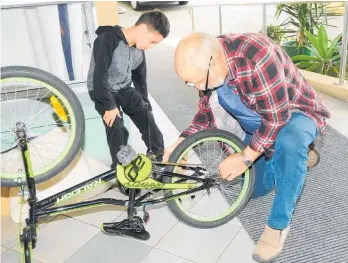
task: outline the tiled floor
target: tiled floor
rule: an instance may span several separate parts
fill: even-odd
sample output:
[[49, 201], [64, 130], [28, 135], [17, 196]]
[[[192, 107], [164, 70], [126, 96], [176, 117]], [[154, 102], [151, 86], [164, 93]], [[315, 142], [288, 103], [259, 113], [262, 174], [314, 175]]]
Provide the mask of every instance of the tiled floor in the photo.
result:
[[348, 137], [348, 103], [339, 100], [329, 96], [325, 94], [320, 94], [324, 100], [327, 107], [331, 110], [332, 116], [328, 121], [328, 124], [334, 128], [347, 137]]
[[[92, 208], [83, 212], [76, 212], [51, 218], [47, 221], [42, 221], [39, 227], [39, 241], [33, 255], [35, 262], [50, 263], [100, 262], [105, 263], [111, 262], [128, 263], [155, 263], [165, 261], [169, 263], [252, 263], [251, 254], [254, 245], [249, 236], [237, 219], [223, 226], [213, 229], [196, 229], [188, 226], [178, 221], [165, 206], [148, 207], [151, 218], [147, 228], [151, 235], [150, 241], [140, 241], [129, 238], [105, 235], [100, 230], [100, 223], [122, 220], [127, 216], [124, 207], [106, 207]], [[18, 262], [18, 245], [17, 241], [18, 227], [9, 217], [1, 217], [1, 262], [6, 263]], [[348, 104], [322, 94], [334, 117], [328, 123], [348, 137]], [[157, 122], [160, 128], [164, 130], [165, 144], [169, 145], [177, 138], [178, 132], [164, 113], [154, 101], [152, 101]], [[143, 152], [145, 147], [136, 128], [129, 121], [128, 126], [132, 135], [131, 145], [138, 151]], [[88, 103], [83, 104], [87, 109], [86, 113], [87, 122], [94, 122], [89, 127], [100, 131], [104, 128], [99, 123], [98, 117]], [[85, 151], [89, 154], [99, 155], [95, 151], [104, 152], [107, 144], [97, 144], [93, 143], [85, 146]], [[91, 198], [107, 197], [118, 198], [123, 196], [115, 189], [109, 189], [106, 193]], [[106, 156], [105, 162], [109, 161]]]

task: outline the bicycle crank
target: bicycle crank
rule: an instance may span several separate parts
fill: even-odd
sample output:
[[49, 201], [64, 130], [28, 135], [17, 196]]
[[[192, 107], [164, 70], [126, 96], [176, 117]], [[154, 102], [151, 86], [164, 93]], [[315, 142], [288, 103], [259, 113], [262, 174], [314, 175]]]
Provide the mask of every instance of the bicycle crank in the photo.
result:
[[109, 223], [103, 223], [102, 226], [103, 231], [109, 234], [124, 236], [127, 236], [142, 240], [147, 240], [151, 237], [150, 236], [149, 232], [146, 231], [144, 226], [143, 221], [139, 216], [134, 216], [134, 217], [127, 219], [125, 219], [119, 222]]

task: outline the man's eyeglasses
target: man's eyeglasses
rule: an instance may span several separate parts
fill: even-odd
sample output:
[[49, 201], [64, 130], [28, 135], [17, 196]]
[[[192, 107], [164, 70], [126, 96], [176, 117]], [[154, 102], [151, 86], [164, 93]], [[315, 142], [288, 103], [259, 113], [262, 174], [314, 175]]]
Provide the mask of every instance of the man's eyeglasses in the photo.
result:
[[[212, 59], [212, 57], [211, 55], [209, 62], [207, 74], [206, 80], [204, 93], [207, 93], [209, 91], [208, 88], [208, 83], [209, 77], [210, 67]], [[189, 86], [194, 87], [195, 87], [195, 84], [191, 83], [190, 83], [186, 81], [185, 83]]]

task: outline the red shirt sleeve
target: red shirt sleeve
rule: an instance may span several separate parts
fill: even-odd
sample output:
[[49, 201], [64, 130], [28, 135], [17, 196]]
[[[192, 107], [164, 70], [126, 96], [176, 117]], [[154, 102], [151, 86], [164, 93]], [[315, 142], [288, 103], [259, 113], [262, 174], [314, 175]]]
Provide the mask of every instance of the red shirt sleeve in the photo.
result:
[[180, 137], [184, 137], [185, 138], [197, 132], [214, 128], [215, 126], [214, 118], [212, 112], [212, 110], [209, 103], [209, 96], [202, 96], [199, 101], [198, 106], [198, 110], [190, 124], [181, 134]]

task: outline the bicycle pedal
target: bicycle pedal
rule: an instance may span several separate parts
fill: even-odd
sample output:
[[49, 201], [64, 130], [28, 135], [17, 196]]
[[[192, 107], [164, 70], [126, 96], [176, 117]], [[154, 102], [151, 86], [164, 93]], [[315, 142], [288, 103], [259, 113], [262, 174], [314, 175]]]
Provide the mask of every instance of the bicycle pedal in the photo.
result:
[[151, 237], [150, 236], [149, 232], [145, 230], [142, 219], [139, 217], [134, 217], [131, 219], [126, 219], [119, 222], [109, 223], [103, 223], [102, 225], [102, 229], [105, 233], [113, 235], [126, 236], [128, 236], [137, 239], [143, 240], [147, 240]]

